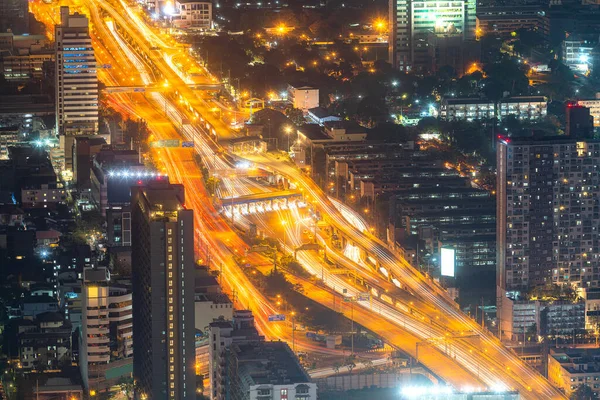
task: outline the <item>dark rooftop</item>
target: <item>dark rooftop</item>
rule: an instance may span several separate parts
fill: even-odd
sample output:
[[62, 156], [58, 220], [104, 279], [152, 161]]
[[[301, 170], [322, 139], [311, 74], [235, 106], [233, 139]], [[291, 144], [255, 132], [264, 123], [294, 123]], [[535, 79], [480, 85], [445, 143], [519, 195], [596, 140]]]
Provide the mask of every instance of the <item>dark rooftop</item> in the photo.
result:
[[310, 379], [304, 370], [300, 366], [287, 343], [278, 341], [264, 342], [233, 346], [237, 354], [239, 370], [238, 371], [240, 375], [249, 377], [253, 380], [253, 384], [273, 384], [296, 383], [309, 383]]

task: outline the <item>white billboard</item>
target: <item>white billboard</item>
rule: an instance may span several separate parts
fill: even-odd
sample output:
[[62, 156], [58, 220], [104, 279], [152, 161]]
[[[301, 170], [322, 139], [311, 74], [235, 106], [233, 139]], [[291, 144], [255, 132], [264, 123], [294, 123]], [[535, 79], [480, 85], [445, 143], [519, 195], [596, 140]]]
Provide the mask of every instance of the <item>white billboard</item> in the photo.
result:
[[446, 276], [455, 277], [455, 248], [441, 248], [441, 275]]

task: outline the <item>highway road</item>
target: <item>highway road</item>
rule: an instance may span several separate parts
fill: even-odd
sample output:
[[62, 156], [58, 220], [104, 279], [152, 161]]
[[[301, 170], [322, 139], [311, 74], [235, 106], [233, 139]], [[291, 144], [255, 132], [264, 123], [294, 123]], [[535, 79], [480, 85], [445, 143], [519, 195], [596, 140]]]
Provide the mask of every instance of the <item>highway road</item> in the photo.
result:
[[[428, 308], [439, 309], [445, 319], [439, 323], [427, 323], [424, 314], [409, 316], [395, 305], [382, 302], [377, 313], [362, 303], [352, 309], [365, 321], [371, 321], [375, 331], [399, 332], [390, 338], [390, 343], [411, 352], [417, 343], [405, 341], [407, 333], [436, 350], [434, 358], [425, 349], [420, 359], [440, 376], [457, 388], [480, 382], [488, 388], [501, 390], [516, 389], [527, 399], [561, 399], [563, 395], [492, 336], [459, 310], [443, 289], [424, 276], [373, 236], [356, 228], [355, 223], [349, 222], [313, 181], [288, 162], [270, 155], [255, 155], [247, 159], [258, 165], [288, 177], [306, 192], [307, 199], [324, 215], [327, 222], [378, 261], [378, 267], [387, 276], [395, 279]], [[153, 134], [160, 138], [181, 137], [195, 142], [195, 148], [211, 172], [235, 167], [224, 155], [217, 141], [235, 135], [226, 123], [214, 116], [213, 107], [188, 87], [189, 78], [173, 60], [174, 55], [186, 52], [185, 48], [152, 28], [130, 7], [121, 1], [87, 0], [69, 2], [89, 9], [98, 39], [116, 62], [106, 79], [124, 84], [133, 77], [135, 70], [144, 84], [164, 83], [165, 93], [154, 92], [146, 97], [122, 95], [113, 104], [121, 109], [148, 121]], [[204, 252], [208, 249], [213, 262], [222, 269], [225, 284], [238, 301], [254, 311], [260, 329], [267, 337], [291, 340], [287, 326], [268, 323], [267, 318], [276, 311], [258, 289], [254, 288], [234, 259], [248, 247], [214, 206], [204, 187], [198, 167], [189, 149], [162, 149], [156, 156], [170, 177], [186, 186], [186, 205], [195, 210], [198, 238], [198, 248]], [[224, 190], [233, 195], [252, 193], [259, 189], [245, 177], [222, 177]], [[435, 363], [441, 351], [453, 362]], [[457, 328], [475, 337], [457, 338]], [[266, 262], [257, 255], [250, 262]], [[108, 21], [113, 21], [121, 33], [112, 28]], [[207, 72], [206, 81], [212, 83], [213, 79]], [[313, 260], [309, 258], [302, 262], [308, 266]], [[124, 77], [121, 65], [127, 65]], [[324, 288], [314, 294], [329, 292]], [[306, 348], [310, 351], [310, 343], [305, 343]], [[123, 54], [129, 61], [121, 61]], [[103, 23], [107, 28], [98, 28]]]

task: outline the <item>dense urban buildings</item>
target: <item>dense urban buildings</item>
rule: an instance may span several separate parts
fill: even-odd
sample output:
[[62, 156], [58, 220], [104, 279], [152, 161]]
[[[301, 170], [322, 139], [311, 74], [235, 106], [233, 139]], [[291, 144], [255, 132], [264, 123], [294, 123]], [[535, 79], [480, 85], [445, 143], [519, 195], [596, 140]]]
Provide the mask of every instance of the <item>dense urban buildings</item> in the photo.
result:
[[55, 27], [56, 69], [56, 131], [60, 140], [60, 148], [64, 154], [65, 169], [71, 171], [73, 167], [73, 151], [74, 137], [80, 135], [94, 135], [98, 133], [98, 85], [96, 60], [89, 31], [89, 22], [86, 16], [78, 13], [70, 14], [69, 7], [60, 7], [61, 23]]
[[158, 179], [144, 186], [132, 188], [132, 228], [136, 233], [132, 239], [133, 318], [134, 354], [134, 377], [139, 385], [139, 392], [151, 398], [186, 400], [196, 398], [195, 356], [194, 288], [191, 284], [194, 276], [194, 212], [185, 208], [184, 189], [182, 185], [171, 184], [165, 179]]
[[[535, 4], [535, 0], [466, 0], [318, 1], [148, 0], [133, 8], [123, 2], [68, 2], [71, 10], [49, 0], [26, 3], [4, 0], [31, 13], [29, 31], [17, 32], [20, 14], [8, 20], [14, 31], [0, 32], [0, 331], [0, 396], [28, 400], [118, 398], [187, 400], [192, 398], [278, 400], [349, 397], [345, 390], [359, 389], [366, 398], [445, 394], [449, 398], [557, 398], [594, 388], [594, 377], [576, 374], [594, 371], [594, 355], [568, 355], [552, 384], [530, 368], [547, 375], [548, 347], [597, 342], [600, 318], [595, 194], [598, 188], [597, 102], [599, 9], [576, 0], [552, 0], [550, 4]], [[437, 381], [459, 388], [481, 387], [482, 393], [457, 393]]]
[[441, 35], [456, 35], [463, 46], [465, 42], [475, 40], [476, 34], [476, 2], [472, 0], [462, 0], [450, 2], [441, 2], [429, 0], [416, 1], [412, 0], [390, 1], [389, 23], [390, 31], [389, 47], [390, 55], [390, 63], [395, 67], [404, 71], [422, 72], [427, 70], [428, 43], [427, 38], [428, 34]]
[[298, 361], [294, 354], [286, 343], [265, 341], [263, 336], [259, 335], [254, 325], [254, 318], [250, 310], [237, 310], [233, 317], [233, 321], [217, 320], [210, 324], [210, 340], [209, 344], [210, 360], [214, 360], [210, 366], [210, 376], [213, 399], [223, 400], [230, 399], [250, 400], [271, 399], [284, 399], [315, 400], [317, 396], [317, 388]]
[[600, 392], [600, 384], [596, 383], [600, 380], [600, 370], [598, 367], [598, 357], [600, 357], [600, 352], [596, 349], [558, 349], [552, 350], [548, 356], [548, 379], [562, 389], [567, 395], [571, 395], [577, 390], [580, 385], [585, 385], [589, 386], [594, 397], [597, 397]]

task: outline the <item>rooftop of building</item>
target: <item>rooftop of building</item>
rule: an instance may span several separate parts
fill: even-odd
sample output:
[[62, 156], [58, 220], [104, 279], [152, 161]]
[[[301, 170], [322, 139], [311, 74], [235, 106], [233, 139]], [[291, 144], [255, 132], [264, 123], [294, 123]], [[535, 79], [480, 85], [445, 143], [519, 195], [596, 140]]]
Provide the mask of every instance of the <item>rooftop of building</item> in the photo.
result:
[[299, 364], [287, 343], [278, 341], [264, 342], [241, 345], [234, 345], [238, 360], [238, 371], [241, 379], [250, 378], [249, 385], [272, 384], [301, 383], [310, 383], [310, 378]]
[[367, 162], [376, 159], [387, 159], [392, 160], [409, 159], [405, 152], [417, 153], [407, 143], [392, 143], [380, 141], [368, 141], [352, 141], [341, 144], [338, 142], [331, 142], [331, 145], [326, 145], [325, 150], [328, 156], [346, 155], [350, 156], [354, 155], [377, 156], [373, 158], [355, 159], [351, 161], [355, 162]]
[[324, 133], [323, 129], [320, 125], [316, 124], [306, 124], [301, 126], [298, 130], [303, 136], [312, 141], [325, 141], [332, 139]]
[[459, 187], [463, 186], [467, 187], [470, 181], [466, 178], [458, 175], [454, 176], [419, 176], [413, 175], [409, 176], [397, 175], [385, 175], [379, 177], [369, 178], [360, 180], [364, 182], [370, 182], [377, 187], [387, 185], [406, 185], [415, 184], [414, 188], [424, 187], [428, 185], [442, 184], [449, 185], [453, 187]]
[[489, 203], [489, 207], [485, 207], [474, 209], [458, 209], [438, 211], [437, 210], [433, 211], [420, 211], [413, 214], [412, 218], [416, 218], [424, 216], [432, 218], [439, 217], [447, 217], [476, 216], [480, 216], [493, 214], [494, 216], [496, 213], [496, 209], [495, 202], [491, 201]]
[[499, 103], [515, 103], [536, 102], [547, 102], [547, 98], [544, 96], [512, 96], [514, 97], [509, 97], [501, 99]]
[[322, 107], [316, 107], [314, 108], [308, 109], [308, 113], [312, 114], [313, 115], [318, 118], [324, 118], [332, 115], [324, 108]]
[[333, 121], [325, 122], [324, 125], [326, 129], [344, 129], [346, 132], [346, 134], [366, 134], [368, 130], [360, 125], [354, 121], [345, 121]]
[[[442, 199], [438, 198], [426, 199], [400, 199], [396, 201], [396, 205], [401, 205], [409, 207], [413, 207], [417, 205], [425, 207], [433, 205], [437, 205], [442, 206], [446, 209], [450, 210], [452, 206], [459, 205], [460, 207], [456, 209], [464, 208], [468, 208], [474, 205], [481, 205], [488, 206], [491, 202], [491, 196], [489, 192], [484, 191], [480, 191], [482, 195], [481, 197], [465, 198], [454, 198], [448, 199], [446, 198]], [[477, 188], [476, 190], [473, 192], [477, 192]], [[483, 195], [487, 193], [487, 196]]]
[[572, 137], [565, 135], [551, 136], [533, 135], [535, 136], [521, 137], [499, 137], [499, 141], [511, 146], [520, 145], [533, 145], [540, 144], [538, 145], [559, 144], [573, 144], [578, 142], [595, 143], [600, 143], [600, 139], [584, 139], [577, 137]]
[[39, 322], [64, 322], [65, 320], [64, 316], [62, 314], [55, 312], [44, 312], [36, 315], [35, 319]]
[[[493, 101], [485, 98], [448, 98], [446, 97], [442, 99], [442, 103], [446, 103], [448, 105], [456, 105], [479, 104], [486, 104], [493, 105], [494, 103]], [[512, 97], [507, 97], [500, 100], [499, 99], [499, 103], [524, 103], [541, 102], [545, 102], [548, 100], [543, 96], [514, 96]]]
[[476, 194], [485, 197], [489, 196], [489, 193], [480, 189], [475, 188], [471, 187], [437, 187], [433, 188], [415, 188], [409, 193], [418, 195], [423, 194], [437, 194], [435, 193], [444, 194], [450, 194], [454, 193], [459, 194], [469, 194], [467, 193]]
[[512, 5], [506, 6], [501, 6], [477, 7], [477, 11], [476, 13], [478, 17], [487, 13], [491, 13], [494, 15], [498, 13], [503, 14], [518, 14], [524, 12], [534, 12], [543, 11], [543, 7], [536, 5]]
[[224, 293], [195, 293], [195, 302], [209, 302], [215, 304], [232, 304], [230, 298]]
[[182, 209], [185, 201], [184, 194], [184, 190], [182, 184], [170, 184], [166, 178], [162, 178], [154, 181], [149, 181], [146, 186], [142, 187], [141, 190], [143, 193], [151, 208], [151, 211], [177, 211]]
[[[570, 373], [600, 373], [600, 349], [596, 348], [569, 348], [565, 349], [550, 349], [550, 356], [560, 363], [562, 367]], [[586, 364], [587, 369], [580, 369], [579, 365]]]
[[57, 303], [57, 299], [54, 297], [50, 296], [46, 294], [41, 294], [43, 295], [29, 296], [24, 298], [23, 301], [24, 304], [31, 304], [50, 303]]
[[220, 285], [219, 284], [216, 277], [211, 275], [196, 275], [195, 278], [195, 287], [196, 289], [201, 288], [213, 287], [217, 287]]
[[449, 105], [458, 105], [475, 104], [479, 104], [490, 103], [488, 104], [493, 105], [492, 101], [484, 98], [480, 98], [479, 97], [475, 98], [443, 98], [441, 103], [445, 103]]
[[288, 84], [291, 88], [298, 90], [318, 90], [318, 88], [311, 86], [305, 82], [293, 82]]

